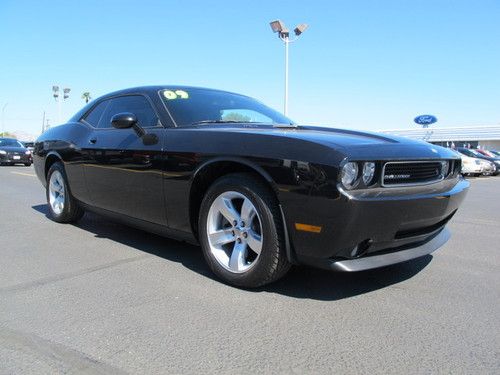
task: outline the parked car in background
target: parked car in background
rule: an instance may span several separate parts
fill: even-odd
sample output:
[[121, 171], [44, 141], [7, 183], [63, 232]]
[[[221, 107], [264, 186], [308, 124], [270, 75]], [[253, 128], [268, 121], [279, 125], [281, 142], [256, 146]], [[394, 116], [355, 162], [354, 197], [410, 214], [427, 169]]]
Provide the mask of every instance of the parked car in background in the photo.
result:
[[489, 150], [489, 152], [493, 153], [495, 156], [496, 157], [500, 157], [500, 152], [495, 150]]
[[486, 160], [481, 160], [483, 171], [482, 175], [489, 176], [496, 175], [497, 173], [497, 169], [498, 169], [494, 163]]
[[25, 147], [31, 152], [33, 152], [34, 148], [34, 142], [26, 141], [22, 141], [22, 143], [24, 146]]
[[256, 287], [267, 284], [283, 276], [293, 264], [304, 264], [346, 272], [360, 271], [394, 264], [426, 255], [441, 247], [450, 238], [446, 225], [460, 206], [470, 184], [460, 176], [461, 160], [456, 154], [445, 148], [405, 138], [357, 131], [298, 125], [278, 112], [247, 96], [212, 89], [172, 86], [156, 86], [128, 89], [106, 95], [88, 104], [65, 124], [47, 130], [35, 141], [35, 172], [45, 187], [49, 217], [60, 223], [73, 222], [82, 217], [84, 210], [93, 211], [146, 230], [200, 244], [208, 266], [222, 280], [235, 286]]
[[455, 150], [454, 151], [457, 155], [461, 157], [462, 162], [461, 171], [462, 175], [478, 177], [483, 174], [484, 168], [483, 164], [484, 160], [467, 156]]
[[484, 155], [489, 157], [496, 158], [497, 156], [491, 152], [487, 150], [481, 149], [476, 149], [474, 150]]
[[490, 162], [494, 164], [496, 168], [496, 171], [492, 174], [497, 176], [500, 172], [500, 158], [493, 158], [485, 155], [481, 153], [476, 150], [462, 147], [459, 147], [455, 149], [464, 155], [489, 161]]
[[9, 138], [0, 138], [0, 165], [6, 165], [23, 164], [26, 166], [31, 166], [32, 162], [32, 153], [19, 141], [15, 139]]

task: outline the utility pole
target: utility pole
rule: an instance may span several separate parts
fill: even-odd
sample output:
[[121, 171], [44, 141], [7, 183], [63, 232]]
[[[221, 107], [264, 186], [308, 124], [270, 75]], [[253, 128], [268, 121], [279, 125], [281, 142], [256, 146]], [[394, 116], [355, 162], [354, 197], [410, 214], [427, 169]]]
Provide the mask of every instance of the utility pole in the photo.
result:
[[44, 132], [45, 120], [46, 113], [47, 112], [43, 111], [42, 127], [42, 133]]
[[8, 103], [8, 102], [4, 104], [2, 108], [2, 117], [1, 121], [2, 127], [2, 136], [5, 136], [5, 108], [7, 107]]

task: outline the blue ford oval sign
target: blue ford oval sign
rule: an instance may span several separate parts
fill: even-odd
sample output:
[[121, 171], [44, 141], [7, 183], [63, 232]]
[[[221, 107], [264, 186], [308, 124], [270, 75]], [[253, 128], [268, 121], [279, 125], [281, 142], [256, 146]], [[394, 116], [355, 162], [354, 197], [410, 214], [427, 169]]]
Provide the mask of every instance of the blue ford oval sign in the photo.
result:
[[435, 116], [431, 115], [419, 115], [421, 116], [417, 116], [414, 120], [414, 122], [420, 125], [427, 125], [433, 124], [437, 122], [437, 118]]

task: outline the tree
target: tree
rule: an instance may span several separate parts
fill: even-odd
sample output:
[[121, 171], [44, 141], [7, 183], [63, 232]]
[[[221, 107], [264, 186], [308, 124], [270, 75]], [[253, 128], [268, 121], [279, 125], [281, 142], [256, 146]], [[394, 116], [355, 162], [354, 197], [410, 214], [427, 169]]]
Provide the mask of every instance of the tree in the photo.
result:
[[225, 121], [247, 122], [249, 122], [251, 121], [251, 117], [235, 112], [230, 112], [222, 116], [222, 120]]
[[8, 132], [5, 132], [1, 133], [0, 131], [0, 137], [3, 138], [12, 138], [17, 139], [17, 137], [15, 135]]
[[85, 100], [86, 103], [88, 103], [92, 98], [90, 94], [90, 92], [84, 92], [81, 97], [81, 98]]

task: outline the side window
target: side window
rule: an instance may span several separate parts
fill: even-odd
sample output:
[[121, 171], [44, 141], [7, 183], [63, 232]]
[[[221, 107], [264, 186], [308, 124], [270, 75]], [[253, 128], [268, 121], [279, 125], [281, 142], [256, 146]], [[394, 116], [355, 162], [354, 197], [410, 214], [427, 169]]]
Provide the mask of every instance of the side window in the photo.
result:
[[93, 108], [84, 118], [85, 122], [86, 122], [94, 127], [98, 127], [99, 121], [101, 118], [109, 102], [109, 100], [105, 100]]
[[139, 125], [143, 127], [150, 127], [158, 125], [158, 118], [151, 105], [145, 97], [138, 95], [134, 95], [130, 96], [126, 96], [110, 99], [110, 102], [99, 123], [99, 128], [108, 128], [112, 127], [111, 122], [112, 117], [116, 114], [124, 112], [130, 112], [136, 115]]

